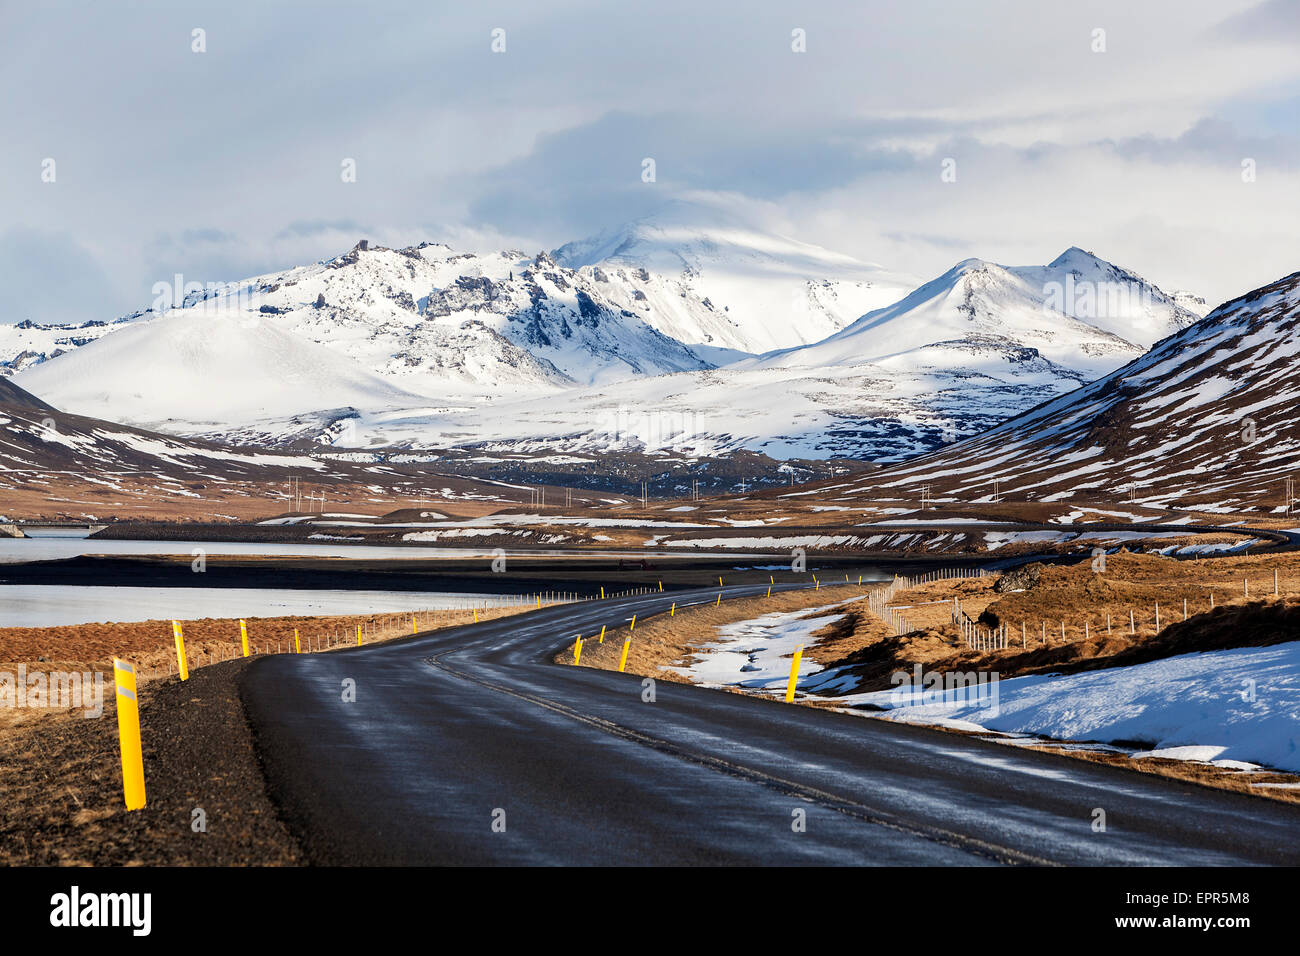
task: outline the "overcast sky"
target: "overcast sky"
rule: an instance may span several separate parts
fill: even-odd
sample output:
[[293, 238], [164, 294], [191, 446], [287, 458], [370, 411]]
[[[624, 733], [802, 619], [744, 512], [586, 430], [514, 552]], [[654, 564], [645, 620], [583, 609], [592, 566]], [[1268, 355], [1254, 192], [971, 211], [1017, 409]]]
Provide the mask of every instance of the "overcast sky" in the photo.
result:
[[[675, 196], [718, 193], [770, 229], [928, 278], [973, 255], [1013, 265], [1047, 262], [1070, 245], [1081, 245], [1170, 289], [1187, 289], [1218, 303], [1300, 267], [1300, 0], [1238, 0], [767, 2], [529, 0], [525, 2], [73, 3], [0, 1], [0, 263], [0, 322], [106, 319], [149, 305], [152, 285], [177, 273], [201, 283], [239, 278], [340, 254], [362, 236], [387, 245], [439, 240], [467, 250], [550, 248], [648, 212]], [[641, 182], [645, 157], [656, 160], [656, 182]], [[944, 160], [955, 159], [956, 182], [941, 179]], [[356, 161], [356, 182], [342, 181], [345, 159]], [[791, 49], [795, 29], [805, 31], [806, 53]], [[504, 30], [505, 52], [491, 50], [496, 28]], [[205, 52], [193, 52], [195, 29], [204, 31]]]

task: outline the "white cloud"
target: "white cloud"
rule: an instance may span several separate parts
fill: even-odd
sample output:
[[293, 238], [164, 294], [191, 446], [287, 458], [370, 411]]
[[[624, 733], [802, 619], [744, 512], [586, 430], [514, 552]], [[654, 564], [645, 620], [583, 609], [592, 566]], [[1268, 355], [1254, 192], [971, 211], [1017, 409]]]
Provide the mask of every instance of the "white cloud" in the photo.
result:
[[[387, 3], [362, 15], [354, 4], [176, 6], [159, 1], [126, 7], [26, 5], [9, 10], [0, 43], [0, 78], [21, 94], [0, 101], [0, 170], [7, 225], [20, 233], [71, 236], [83, 257], [43, 256], [15, 278], [21, 288], [0, 299], [0, 322], [49, 300], [45, 288], [94, 283], [97, 294], [65, 298], [73, 315], [102, 319], [145, 305], [152, 282], [180, 271], [204, 281], [257, 273], [341, 252], [362, 236], [386, 244], [436, 239], [481, 249], [497, 243], [533, 249], [560, 244], [688, 190], [727, 193], [804, 239], [917, 274], [934, 275], [965, 254], [1028, 263], [1077, 243], [1161, 283], [1224, 298], [1297, 267], [1295, 121], [1300, 85], [1293, 2], [1233, 0], [1113, 0], [1067, 5], [1025, 0], [980, 4], [843, 0], [808, 7], [777, 2], [666, 0], [646, 8], [573, 0], [542, 5]], [[643, 155], [658, 159], [660, 183], [649, 192], [636, 177]], [[956, 154], [958, 184], [942, 189], [935, 160]], [[1247, 188], [1234, 166], [1258, 151], [1259, 180]], [[40, 160], [58, 159], [58, 183], [40, 183]], [[507, 29], [507, 53], [490, 53], [490, 29]], [[207, 29], [208, 52], [190, 52], [190, 30]], [[789, 50], [793, 27], [807, 30], [808, 53]], [[340, 161], [357, 160], [357, 183], [340, 182]], [[1106, 53], [1090, 49], [1096, 28], [1106, 30]]]

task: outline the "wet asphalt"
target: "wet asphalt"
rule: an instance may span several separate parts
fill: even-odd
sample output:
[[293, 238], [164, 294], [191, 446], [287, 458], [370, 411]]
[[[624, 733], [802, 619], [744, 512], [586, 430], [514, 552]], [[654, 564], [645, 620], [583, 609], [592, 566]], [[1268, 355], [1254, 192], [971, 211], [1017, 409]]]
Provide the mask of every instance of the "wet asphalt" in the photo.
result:
[[[1299, 863], [1300, 807], [935, 730], [659, 680], [649, 703], [641, 677], [550, 662], [560, 647], [605, 625], [625, 635], [627, 618], [668, 612], [669, 603], [714, 602], [718, 589], [552, 606], [517, 616], [357, 649], [258, 659], [243, 674], [241, 689], [272, 799], [313, 863], [327, 865], [586, 865], [1219, 865]], [[726, 588], [727, 598], [761, 594], [766, 587]]]

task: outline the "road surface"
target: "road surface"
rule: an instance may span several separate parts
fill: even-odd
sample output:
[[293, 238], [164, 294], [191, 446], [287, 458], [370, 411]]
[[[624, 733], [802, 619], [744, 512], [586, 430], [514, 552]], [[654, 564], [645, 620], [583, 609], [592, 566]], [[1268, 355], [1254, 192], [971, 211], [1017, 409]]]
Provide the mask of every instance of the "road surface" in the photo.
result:
[[[561, 605], [504, 619], [357, 649], [259, 659], [246, 672], [242, 690], [273, 796], [314, 863], [324, 864], [1030, 864], [1139, 865], [1296, 864], [1300, 808], [928, 729], [659, 680], [654, 703], [642, 700], [642, 677], [551, 663], [552, 655], [578, 635], [667, 611], [670, 601], [714, 601], [716, 590]], [[727, 598], [762, 593], [763, 587], [735, 587]], [[1105, 832], [1094, 830], [1097, 809], [1105, 811]], [[355, 682], [355, 701], [343, 700], [348, 680]]]

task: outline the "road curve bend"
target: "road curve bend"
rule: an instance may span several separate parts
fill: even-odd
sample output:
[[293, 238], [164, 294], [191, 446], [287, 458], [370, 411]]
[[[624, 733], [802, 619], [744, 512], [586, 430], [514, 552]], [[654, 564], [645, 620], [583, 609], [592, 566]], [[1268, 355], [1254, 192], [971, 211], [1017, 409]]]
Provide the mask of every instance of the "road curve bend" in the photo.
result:
[[[576, 636], [667, 611], [670, 603], [713, 602], [717, 589], [558, 605], [520, 615], [355, 649], [258, 659], [245, 671], [241, 690], [273, 798], [312, 861], [319, 864], [522, 864], [1183, 865], [1296, 864], [1300, 807], [938, 731], [665, 681], [657, 682], [655, 702], [642, 701], [642, 677], [554, 664], [550, 658]], [[728, 587], [727, 598], [761, 594], [765, 587]], [[1093, 830], [1097, 809], [1105, 810], [1105, 832]]]

